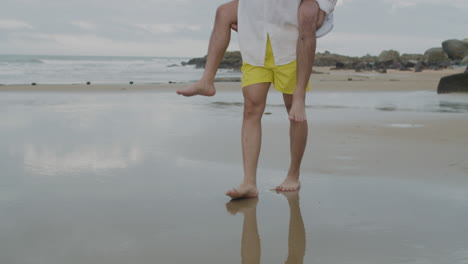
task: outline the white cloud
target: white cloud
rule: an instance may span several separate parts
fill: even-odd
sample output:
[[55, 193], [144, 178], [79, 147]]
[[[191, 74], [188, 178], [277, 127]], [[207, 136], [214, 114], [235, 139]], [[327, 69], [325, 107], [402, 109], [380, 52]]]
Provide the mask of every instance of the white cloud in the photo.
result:
[[41, 33], [29, 34], [23, 34], [17, 33], [4, 43], [0, 42], [0, 50], [8, 52], [25, 52], [33, 49], [35, 54], [56, 54], [79, 55], [113, 55], [117, 54], [133, 56], [183, 56], [181, 57], [202, 56], [206, 52], [208, 40], [198, 40], [182, 37], [171, 38], [153, 42], [131, 41], [116, 40], [99, 36], [94, 34], [45, 34]]
[[17, 20], [0, 20], [0, 29], [14, 30], [19, 29], [32, 29], [33, 27], [29, 24], [23, 21]]
[[97, 27], [96, 26], [93, 22], [87, 21], [72, 21], [71, 24], [85, 30], [93, 30]]
[[174, 33], [182, 31], [200, 31], [202, 26], [198, 25], [178, 24], [136, 24], [135, 26], [153, 34], [170, 33]]
[[438, 4], [452, 6], [459, 8], [468, 8], [468, 1], [466, 0], [385, 0], [386, 3], [390, 3], [394, 9], [398, 8], [402, 8], [414, 6], [422, 4]]

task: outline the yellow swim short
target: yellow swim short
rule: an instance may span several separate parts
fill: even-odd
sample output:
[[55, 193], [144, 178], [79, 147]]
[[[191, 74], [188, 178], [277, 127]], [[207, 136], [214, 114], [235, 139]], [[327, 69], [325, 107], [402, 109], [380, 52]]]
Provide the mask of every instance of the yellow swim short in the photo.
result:
[[[251, 65], [247, 63], [243, 63], [242, 70], [242, 86], [243, 88], [250, 85], [261, 83], [273, 83], [275, 89], [285, 94], [293, 94], [296, 88], [297, 79], [296, 72], [297, 62], [296, 60], [288, 64], [276, 66], [274, 60], [273, 50], [269, 38], [267, 38], [267, 47], [265, 57], [265, 65], [262, 67]], [[306, 90], [310, 92], [310, 83], [308, 83]]]

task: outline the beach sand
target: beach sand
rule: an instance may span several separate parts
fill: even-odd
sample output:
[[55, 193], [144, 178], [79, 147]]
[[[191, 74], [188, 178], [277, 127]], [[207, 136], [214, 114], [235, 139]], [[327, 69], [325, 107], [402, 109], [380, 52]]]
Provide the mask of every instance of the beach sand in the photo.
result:
[[325, 73], [312, 75], [313, 91], [308, 94], [309, 141], [303, 163], [300, 196], [284, 196], [271, 191], [284, 177], [289, 163], [288, 120], [278, 92], [271, 91], [263, 122], [263, 142], [258, 174], [259, 200], [230, 202], [223, 192], [239, 183], [242, 177], [240, 130], [242, 115], [242, 96], [239, 83], [217, 83], [218, 93], [214, 98], [175, 96], [175, 90], [188, 84], [77, 85], [0, 86], [0, 238], [0, 263], [236, 263], [247, 261], [269, 263], [429, 263], [468, 263], [468, 94], [436, 95], [439, 77], [463, 71], [462, 69], [413, 73], [390, 71], [385, 75], [373, 75], [323, 69], [315, 69]]

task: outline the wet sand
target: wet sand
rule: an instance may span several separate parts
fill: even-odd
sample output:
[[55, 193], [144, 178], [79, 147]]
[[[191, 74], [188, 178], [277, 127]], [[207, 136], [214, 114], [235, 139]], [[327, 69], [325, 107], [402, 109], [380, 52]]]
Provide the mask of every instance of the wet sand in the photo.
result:
[[353, 81], [359, 77], [335, 74], [313, 75], [316, 89], [309, 95], [307, 112], [310, 126], [309, 141], [303, 164], [301, 194], [285, 196], [271, 191], [284, 177], [289, 160], [287, 136], [288, 124], [279, 93], [271, 92], [263, 122], [264, 137], [258, 175], [260, 198], [231, 203], [223, 193], [240, 182], [242, 170], [240, 140], [242, 101], [238, 83], [220, 84], [215, 98], [183, 98], [172, 93], [178, 85], [90, 86], [1, 86], [0, 98], [0, 263], [260, 263], [335, 263], [467, 263], [468, 256], [468, 96], [463, 94], [438, 96], [434, 93], [439, 72], [425, 75], [401, 74], [394, 76], [363, 76], [370, 79]]

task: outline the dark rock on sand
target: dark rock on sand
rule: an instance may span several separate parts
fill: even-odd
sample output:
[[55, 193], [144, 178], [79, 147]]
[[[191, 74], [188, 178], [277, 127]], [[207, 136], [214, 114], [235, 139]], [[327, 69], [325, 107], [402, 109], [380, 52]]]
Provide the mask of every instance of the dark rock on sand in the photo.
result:
[[382, 51], [380, 55], [378, 57], [377, 62], [378, 62], [384, 65], [389, 66], [394, 64], [398, 62], [400, 62], [400, 55], [398, 51], [392, 50], [385, 50], [387, 51]]
[[359, 62], [359, 58], [355, 57], [343, 56], [344, 55], [334, 54], [327, 51], [323, 53], [316, 53], [314, 62], [314, 66], [321, 67], [334, 67], [332, 66], [338, 67], [335, 69], [353, 69], [352, 64], [355, 63]]
[[335, 66], [337, 70], [338, 69], [344, 69], [345, 65], [344, 63], [340, 62], [336, 62]]
[[424, 62], [426, 65], [433, 66], [439, 66], [437, 65], [444, 66], [448, 66], [450, 62], [450, 61], [446, 53], [444, 52], [442, 48], [432, 48], [428, 50], [427, 50], [424, 55]]
[[[231, 52], [226, 52], [221, 63], [220, 64], [219, 68], [224, 69], [229, 69], [240, 70], [240, 69], [242, 65], [242, 58], [240, 52], [241, 51], [233, 51]], [[204, 68], [206, 64], [207, 56], [206, 56], [202, 58], [194, 58], [190, 60], [187, 62], [182, 62], [182, 66], [189, 65], [195, 65], [196, 68]]]
[[86, 81], [86, 85], [90, 85], [92, 83], [88, 81], [87, 83]]
[[462, 73], [448, 76], [441, 78], [440, 83], [439, 81], [438, 92], [440, 94], [444, 93], [461, 92], [468, 92], [468, 73], [464, 72], [466, 73]]
[[468, 56], [467, 56], [463, 58], [461, 62], [463, 64], [468, 64]]
[[30, 85], [35, 86], [38, 84], [33, 82], [33, 83]]
[[455, 60], [461, 60], [467, 56], [468, 56], [468, 42], [463, 41], [454, 39], [450, 39], [452, 40], [447, 40], [442, 43], [443, 51], [447, 54], [450, 59]]

